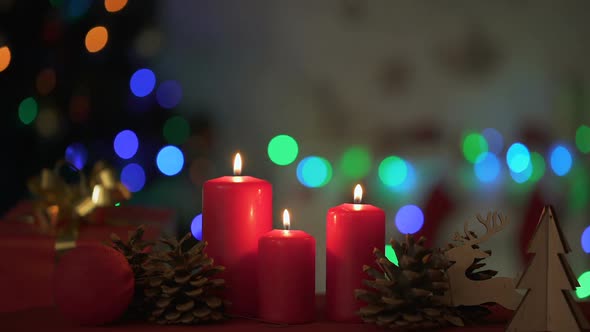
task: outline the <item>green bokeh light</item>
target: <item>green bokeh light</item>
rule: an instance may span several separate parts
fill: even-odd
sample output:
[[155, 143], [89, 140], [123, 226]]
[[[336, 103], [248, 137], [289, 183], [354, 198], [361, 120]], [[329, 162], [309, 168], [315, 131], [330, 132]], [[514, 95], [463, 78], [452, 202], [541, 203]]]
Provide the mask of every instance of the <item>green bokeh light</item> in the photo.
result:
[[340, 166], [344, 175], [349, 178], [355, 180], [360, 179], [368, 175], [371, 167], [371, 156], [369, 152], [365, 147], [359, 146], [353, 146], [346, 150], [343, 155], [340, 162]]
[[539, 181], [543, 176], [545, 174], [546, 166], [543, 156], [537, 152], [531, 152], [532, 173], [528, 181], [533, 183]]
[[33, 97], [28, 97], [23, 100], [19, 105], [18, 112], [19, 118], [25, 125], [29, 125], [34, 121], [37, 116], [38, 112], [38, 105]]
[[589, 153], [590, 151], [590, 127], [589, 127], [585, 125], [581, 125], [577, 130], [576, 132], [575, 141], [577, 148], [583, 153]]
[[465, 136], [463, 140], [462, 147], [463, 153], [465, 157], [469, 162], [474, 163], [481, 154], [488, 151], [489, 147], [487, 142], [484, 136], [479, 133], [470, 133]]
[[581, 299], [586, 298], [590, 295], [590, 271], [586, 271], [579, 276], [578, 281], [580, 285], [581, 286], [577, 287], [575, 292], [577, 297]]
[[190, 126], [188, 122], [183, 117], [179, 116], [173, 116], [166, 121], [163, 127], [163, 135], [166, 140], [169, 144], [179, 145], [184, 143], [190, 135]]
[[590, 201], [590, 177], [583, 167], [579, 166], [575, 166], [570, 173], [568, 177], [569, 183], [569, 199], [570, 207], [575, 210], [580, 210], [585, 209]]
[[408, 174], [408, 168], [406, 162], [402, 158], [395, 156], [389, 156], [383, 160], [380, 164], [378, 169], [379, 177], [384, 184], [388, 186], [398, 186], [404, 182]]
[[391, 244], [386, 244], [385, 250], [385, 254], [386, 258], [390, 260], [391, 262], [397, 266], [399, 266], [398, 259], [394, 249], [393, 249]]
[[295, 139], [288, 135], [281, 134], [276, 136], [271, 139], [268, 145], [268, 155], [271, 161], [276, 164], [281, 166], [285, 166], [290, 164], [295, 161], [298, 155], [299, 150], [298, 145]]

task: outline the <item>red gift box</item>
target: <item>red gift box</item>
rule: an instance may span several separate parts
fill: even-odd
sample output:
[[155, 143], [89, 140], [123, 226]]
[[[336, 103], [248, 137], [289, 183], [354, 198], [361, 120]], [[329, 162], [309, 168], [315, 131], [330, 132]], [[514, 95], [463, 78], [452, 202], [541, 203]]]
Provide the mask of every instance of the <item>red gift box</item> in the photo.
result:
[[[35, 225], [26, 221], [31, 219], [32, 203], [25, 200], [8, 212], [0, 221], [0, 292], [3, 298], [0, 302], [0, 312], [10, 312], [37, 307], [44, 307], [53, 305], [52, 280], [55, 264], [55, 236], [40, 233]], [[166, 209], [160, 209], [132, 206], [100, 208], [95, 215], [94, 223], [80, 225], [76, 244], [89, 243], [103, 243], [109, 240], [110, 234], [114, 233], [123, 239], [127, 239], [129, 232], [134, 230], [141, 224], [145, 225], [145, 239], [152, 240], [159, 238], [162, 234], [174, 234], [176, 227], [176, 216], [174, 211]]]

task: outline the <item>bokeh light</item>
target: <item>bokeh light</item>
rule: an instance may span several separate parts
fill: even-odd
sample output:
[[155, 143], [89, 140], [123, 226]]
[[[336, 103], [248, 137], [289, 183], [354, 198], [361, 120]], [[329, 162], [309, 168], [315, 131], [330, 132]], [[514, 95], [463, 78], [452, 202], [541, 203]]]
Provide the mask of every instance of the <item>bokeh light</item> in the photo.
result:
[[369, 174], [371, 168], [372, 158], [370, 153], [366, 147], [360, 146], [352, 146], [345, 151], [340, 161], [340, 167], [344, 176], [354, 180], [361, 179]]
[[180, 85], [177, 81], [169, 80], [161, 83], [157, 90], [156, 94], [156, 98], [160, 106], [164, 108], [170, 109], [176, 107], [180, 102], [182, 98], [182, 89]]
[[155, 86], [156, 82], [156, 77], [153, 71], [147, 68], [143, 68], [136, 71], [132, 76], [130, 80], [130, 88], [133, 94], [138, 97], [144, 97], [150, 94], [153, 90]]
[[285, 166], [290, 164], [295, 161], [298, 155], [299, 149], [297, 141], [292, 137], [288, 135], [282, 134], [274, 137], [270, 140], [268, 144], [267, 151], [269, 157], [272, 162], [276, 164], [281, 166]]
[[463, 140], [462, 147], [463, 153], [466, 160], [472, 163], [475, 163], [478, 157], [483, 153], [488, 152], [488, 144], [484, 136], [478, 133], [473, 132], [466, 135]]
[[474, 171], [476, 176], [478, 180], [484, 183], [491, 183], [495, 181], [498, 177], [500, 173], [501, 167], [500, 162], [494, 153], [487, 152], [480, 154], [480, 155], [475, 162], [474, 167]]
[[11, 59], [11, 52], [8, 46], [4, 46], [0, 47], [0, 72], [4, 71], [10, 65]]
[[523, 171], [518, 173], [511, 171], [510, 172], [511, 178], [517, 183], [521, 184], [526, 182], [530, 179], [531, 179], [533, 172], [533, 166], [532, 162], [530, 162], [527, 168]]
[[400, 184], [392, 186], [387, 186], [387, 189], [392, 192], [403, 194], [406, 194], [416, 188], [417, 178], [415, 169], [413, 165], [408, 161], [404, 160], [406, 167], [407, 172], [404, 180]]
[[576, 291], [575, 292], [577, 297], [581, 299], [586, 298], [590, 295], [590, 271], [586, 271], [580, 275], [578, 279], [579, 287], [576, 287]]
[[80, 95], [76, 95], [71, 97], [69, 109], [70, 116], [73, 122], [77, 123], [81, 123], [87, 121], [89, 116], [90, 110], [90, 102], [88, 96]]
[[567, 174], [570, 170], [573, 163], [573, 159], [571, 154], [569, 150], [565, 146], [561, 145], [557, 145], [552, 151], [550, 155], [550, 162], [551, 168], [555, 174], [559, 176], [563, 176]]
[[394, 265], [399, 266], [399, 264], [397, 256], [391, 244], [386, 244], [385, 249], [385, 255], [388, 260], [391, 261]]
[[535, 182], [539, 181], [544, 175], [545, 173], [546, 165], [543, 157], [540, 153], [536, 152], [532, 152], [531, 155], [532, 173], [530, 179], [530, 181]]
[[117, 134], [114, 140], [114, 149], [116, 153], [120, 158], [125, 159], [129, 159], [133, 157], [137, 152], [139, 145], [139, 141], [137, 136], [134, 131], [128, 130], [123, 130]]
[[580, 152], [585, 153], [586, 153], [590, 152], [590, 127], [589, 127], [585, 125], [581, 125], [576, 131], [575, 141], [576, 145]]
[[142, 166], [138, 164], [134, 163], [130, 163], [124, 167], [121, 171], [120, 176], [121, 183], [123, 183], [130, 192], [137, 192], [141, 190], [144, 186], [146, 181], [146, 177], [145, 172]]
[[44, 68], [38, 75], [36, 81], [36, 88], [40, 95], [44, 96], [49, 94], [55, 88], [56, 82], [56, 74], [54, 68]]
[[88, 156], [88, 152], [85, 146], [81, 143], [72, 143], [66, 148], [65, 153], [65, 160], [75, 166], [79, 170], [83, 169], [87, 161]]
[[590, 200], [590, 175], [587, 171], [585, 166], [581, 165], [575, 165], [572, 169], [568, 175], [569, 189], [568, 197], [569, 205], [572, 209], [578, 211], [586, 209]]
[[163, 129], [163, 135], [166, 140], [169, 144], [179, 145], [184, 143], [190, 135], [190, 126], [187, 120], [180, 116], [173, 116], [167, 120], [164, 124]]
[[60, 128], [60, 118], [59, 114], [56, 110], [51, 108], [47, 108], [40, 111], [35, 122], [35, 125], [38, 135], [44, 138], [51, 138], [55, 136], [59, 132]]
[[530, 153], [527, 147], [523, 144], [518, 142], [511, 145], [508, 150], [506, 156], [506, 160], [509, 167], [512, 172], [518, 173], [522, 172], [527, 169], [530, 163]]
[[326, 159], [316, 156], [308, 156], [299, 162], [297, 169], [297, 177], [300, 183], [307, 187], [314, 188], [325, 186], [331, 180], [332, 174], [332, 166]]
[[85, 45], [88, 52], [93, 53], [99, 52], [101, 50], [106, 46], [108, 39], [108, 30], [103, 26], [96, 26], [89, 30], [86, 36], [85, 41]]
[[499, 131], [493, 128], [487, 128], [482, 131], [482, 134], [486, 141], [487, 142], [489, 151], [497, 155], [501, 154], [504, 145], [504, 141], [503, 137]]
[[126, 6], [128, 1], [126, 0], [105, 0], [104, 3], [105, 9], [109, 12], [117, 12], [121, 10]]
[[383, 160], [380, 164], [378, 169], [378, 173], [379, 177], [383, 183], [387, 186], [397, 186], [401, 184], [405, 181], [408, 174], [408, 168], [406, 162], [402, 158], [395, 156], [389, 156]]
[[194, 217], [191, 223], [191, 232], [194, 238], [200, 241], [202, 241], [203, 234], [202, 233], [202, 214], [198, 214], [198, 215]]
[[156, 160], [157, 166], [160, 172], [165, 175], [170, 176], [176, 175], [182, 170], [184, 163], [184, 156], [181, 150], [175, 146], [170, 145], [164, 147], [158, 152]]
[[149, 58], [157, 55], [161, 48], [162, 42], [162, 33], [159, 29], [155, 27], [151, 27], [144, 30], [138, 35], [134, 43], [135, 49], [138, 55], [145, 58]]
[[590, 253], [590, 226], [586, 227], [581, 236], [581, 244], [582, 248], [585, 253]]
[[23, 99], [19, 105], [18, 111], [18, 115], [20, 120], [23, 124], [28, 125], [34, 121], [38, 114], [38, 105], [36, 101], [32, 96], [27, 98]]
[[[91, 0], [64, 0], [65, 4], [66, 4], [65, 8], [67, 17], [71, 19], [76, 19], [81, 17], [86, 14], [90, 7], [92, 2]], [[61, 6], [62, 1], [61, 3], [57, 3], [53, 6]]]
[[419, 231], [422, 227], [424, 223], [424, 216], [422, 210], [418, 206], [414, 205], [406, 205], [399, 209], [395, 217], [395, 224], [399, 231], [403, 234], [413, 234]]

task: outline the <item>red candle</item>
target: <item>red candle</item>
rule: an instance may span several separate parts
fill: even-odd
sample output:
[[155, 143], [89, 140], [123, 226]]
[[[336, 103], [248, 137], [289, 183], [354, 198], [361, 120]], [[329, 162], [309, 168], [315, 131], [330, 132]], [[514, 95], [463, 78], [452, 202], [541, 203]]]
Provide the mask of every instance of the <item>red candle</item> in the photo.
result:
[[384, 251], [385, 245], [385, 215], [384, 211], [374, 206], [366, 204], [360, 204], [362, 196], [362, 188], [358, 184], [354, 191], [354, 204], [342, 204], [332, 208], [327, 212], [326, 275], [326, 315], [329, 320], [348, 322], [361, 322], [357, 312], [363, 304], [354, 298], [354, 289], [365, 288], [362, 284], [362, 280], [369, 278], [363, 271], [363, 265], [372, 265], [375, 260], [373, 252], [374, 247]]
[[269, 182], [249, 176], [239, 176], [241, 172], [241, 157], [237, 154], [234, 163], [234, 176], [226, 176], [206, 181], [203, 187], [203, 240], [208, 241], [207, 254], [214, 259], [216, 264], [223, 265], [226, 269], [222, 276], [226, 281], [226, 288], [223, 294], [226, 299], [231, 302], [230, 313], [255, 317], [257, 313], [257, 276], [256, 272], [257, 262], [258, 243], [259, 237], [272, 229], [272, 188]]
[[288, 210], [284, 210], [283, 217], [284, 230], [274, 230], [263, 235], [259, 241], [258, 279], [259, 283], [258, 295], [259, 305], [259, 317], [268, 321], [293, 324], [310, 322], [314, 320], [315, 308], [315, 254], [316, 244], [315, 239], [304, 231], [296, 230], [290, 230], [290, 223]]

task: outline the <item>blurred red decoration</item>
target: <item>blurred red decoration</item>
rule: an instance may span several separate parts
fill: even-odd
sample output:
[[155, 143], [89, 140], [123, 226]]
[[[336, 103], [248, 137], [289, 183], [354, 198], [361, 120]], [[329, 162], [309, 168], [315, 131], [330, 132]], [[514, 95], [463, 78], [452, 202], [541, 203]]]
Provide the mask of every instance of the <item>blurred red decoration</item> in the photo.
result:
[[455, 208], [455, 204], [449, 196], [443, 184], [441, 183], [435, 186], [424, 206], [424, 224], [421, 230], [418, 232], [417, 237], [424, 236], [426, 239], [425, 245], [428, 247], [432, 247], [437, 237], [442, 224], [453, 212]]
[[57, 42], [61, 38], [62, 32], [62, 23], [56, 18], [48, 19], [45, 23], [42, 29], [42, 37], [44, 41], [48, 44], [53, 44]]
[[131, 301], [134, 293], [134, 275], [125, 257], [114, 249], [101, 244], [83, 244], [64, 254], [57, 265], [54, 277], [54, 293], [55, 303], [60, 312], [68, 318], [82, 325], [100, 325], [112, 322], [118, 318], [125, 312]]
[[52, 92], [56, 85], [56, 71], [52, 68], [44, 68], [38, 75], [36, 81], [36, 87], [39, 94], [43, 96], [47, 95]]

